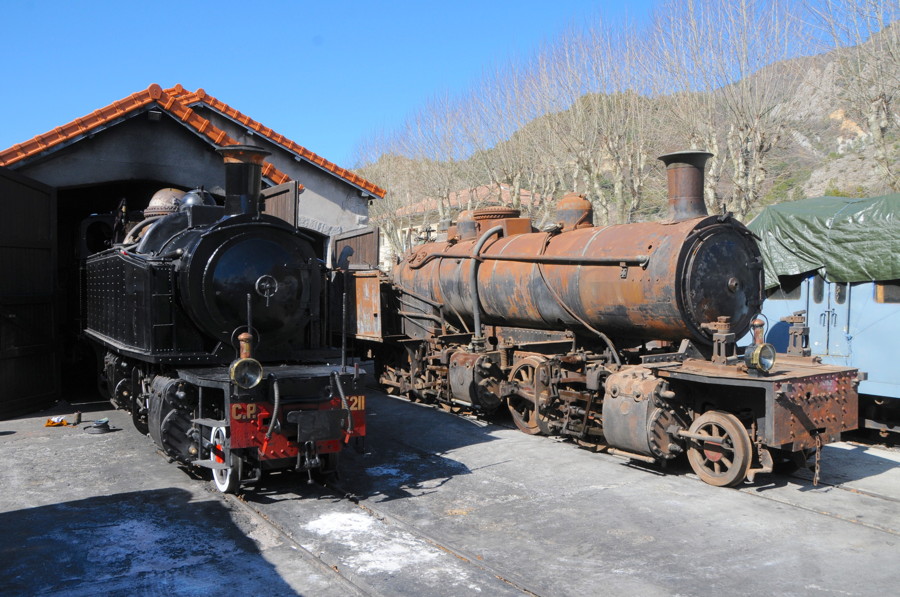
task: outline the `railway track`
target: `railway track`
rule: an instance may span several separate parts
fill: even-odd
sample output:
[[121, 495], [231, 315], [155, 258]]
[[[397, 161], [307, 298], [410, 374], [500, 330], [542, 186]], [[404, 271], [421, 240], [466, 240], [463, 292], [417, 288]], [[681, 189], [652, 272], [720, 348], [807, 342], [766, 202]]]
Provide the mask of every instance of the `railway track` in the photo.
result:
[[[485, 562], [479, 557], [438, 538], [376, 506], [366, 503], [347, 489], [343, 488], [339, 482], [324, 483], [314, 482], [319, 497], [326, 496], [344, 505], [341, 509], [346, 513], [350, 508], [369, 517], [378, 523], [387, 525], [415, 539], [425, 548], [450, 556], [461, 566], [467, 569], [469, 578], [478, 584], [483, 583], [490, 585], [500, 583], [512, 594], [537, 596], [541, 594], [509, 573]], [[257, 524], [265, 525], [290, 545], [300, 557], [318, 567], [323, 573], [336, 579], [355, 595], [395, 595], [404, 593], [393, 586], [387, 589], [376, 587], [333, 553], [308, 548], [309, 541], [299, 537], [296, 532], [269, 515], [265, 506], [246, 499], [247, 494], [223, 495], [227, 502], [253, 518]], [[454, 590], [446, 594], [455, 594]], [[473, 577], [481, 577], [480, 581]]]
[[[694, 479], [686, 466], [666, 475], [612, 455], [590, 453], [570, 443], [527, 436], [498, 420], [489, 423], [446, 414], [398, 399], [372, 397], [369, 424], [370, 440], [366, 454], [348, 453], [342, 467], [344, 480], [305, 487], [305, 477], [293, 474], [276, 475], [267, 486], [248, 488], [242, 499], [228, 498], [289, 542], [295, 552], [351, 588], [354, 595], [455, 595], [462, 594], [521, 595], [590, 594], [603, 586], [608, 594], [721, 594], [752, 586], [760, 592], [806, 594], [818, 587], [852, 595], [892, 586], [892, 569], [900, 551], [900, 525], [896, 516], [900, 487], [896, 453], [854, 443], [831, 448], [819, 486], [814, 487], [806, 471], [791, 476], [773, 475], [733, 490], [710, 487]], [[816, 562], [815, 588], [807, 581], [809, 562]]]
[[272, 520], [261, 508], [243, 499], [243, 494], [222, 494], [223, 498], [233, 507], [254, 519], [257, 524], [263, 525], [270, 529], [293, 549], [299, 557], [320, 570], [324, 575], [336, 580], [349, 594], [362, 596], [375, 594], [374, 590], [350, 572], [331, 562], [321, 554], [316, 554], [306, 548], [301, 542], [296, 539], [290, 530]]
[[[272, 529], [302, 557], [347, 587], [348, 594], [373, 595], [422, 594], [414, 576], [425, 573], [421, 566], [400, 570], [387, 579], [382, 575], [375, 575], [338, 544], [347, 536], [336, 536], [334, 543], [322, 542], [321, 538], [309, 532], [311, 522], [332, 515], [355, 521], [365, 517], [374, 525], [389, 529], [387, 541], [374, 534], [369, 545], [363, 545], [359, 536], [353, 536], [350, 542], [360, 543], [360, 551], [393, 550], [391, 541], [398, 541], [420, 553], [427, 551], [437, 554], [423, 565], [444, 569], [448, 578], [466, 578], [466, 587], [484, 587], [485, 594], [526, 595], [551, 595], [546, 583], [536, 583], [513, 568], [508, 560], [483, 556], [469, 546], [461, 545], [438, 529], [391, 507], [382, 507], [375, 498], [355, 496], [352, 488], [339, 481], [316, 485], [308, 491], [291, 492], [302, 480], [298, 475], [284, 475], [284, 482], [270, 488], [275, 492], [294, 493], [288, 500], [271, 502], [255, 499], [252, 488], [243, 497], [227, 496], [230, 502]], [[838, 536], [859, 534], [859, 530], [848, 532], [851, 527], [892, 537], [891, 544], [896, 543], [897, 529], [861, 514], [851, 515], [828, 506], [827, 501], [840, 504], [850, 502], [862, 505], [878, 502], [884, 511], [895, 511], [898, 499], [892, 496], [853, 488], [823, 481], [814, 491], [761, 492], [756, 485], [734, 491], [718, 490], [726, 501], [734, 501], [739, 494], [759, 498], [751, 502], [777, 504], [782, 516], [786, 507], [795, 514], [786, 514], [791, 519], [814, 518], [807, 526], [836, 528]], [[304, 520], [298, 525], [296, 517], [312, 504], [328, 504], [316, 513], [299, 516]], [[291, 503], [292, 514], [286, 516], [288, 509], [273, 512], [271, 504]], [[428, 594], [461, 594], [463, 588], [446, 586], [446, 591]], [[601, 456], [606, 464], [619, 462], [618, 458]], [[802, 493], [808, 503], [799, 503], [793, 498]], [[773, 511], [772, 506], [756, 505], [756, 510]], [[689, 485], [707, 491], [705, 486], [692, 480]], [[844, 497], [834, 500], [833, 492], [838, 492]], [[598, 532], [599, 540], [605, 535]]]

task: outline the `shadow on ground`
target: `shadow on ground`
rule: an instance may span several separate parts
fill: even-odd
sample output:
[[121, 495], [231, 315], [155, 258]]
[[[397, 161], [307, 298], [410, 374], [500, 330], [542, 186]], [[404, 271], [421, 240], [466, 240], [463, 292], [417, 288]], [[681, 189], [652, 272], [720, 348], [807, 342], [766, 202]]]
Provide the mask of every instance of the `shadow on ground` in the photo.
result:
[[229, 511], [218, 500], [192, 501], [190, 492], [179, 489], [160, 489], [92, 498], [0, 514], [3, 541], [0, 545], [0, 594], [15, 595], [55, 594], [74, 595], [129, 594], [207, 595], [219, 593], [285, 595], [295, 594], [259, 552], [255, 543], [231, 522]]

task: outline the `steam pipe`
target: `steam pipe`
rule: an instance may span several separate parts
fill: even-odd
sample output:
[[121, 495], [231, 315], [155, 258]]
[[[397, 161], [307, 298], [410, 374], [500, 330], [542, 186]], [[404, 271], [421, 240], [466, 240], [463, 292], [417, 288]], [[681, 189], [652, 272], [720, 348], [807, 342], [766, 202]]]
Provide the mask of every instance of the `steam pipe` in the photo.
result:
[[[346, 372], [347, 360], [347, 325], [348, 311], [347, 292], [345, 291], [342, 295], [342, 335], [341, 358], [341, 369], [342, 373]], [[346, 285], [346, 275], [344, 275], [344, 282]]]
[[[580, 255], [567, 256], [557, 255], [497, 254], [498, 255], [477, 256], [478, 259], [488, 261], [511, 261], [533, 263], [580, 265], [608, 265], [617, 266], [623, 264], [645, 267], [650, 261], [650, 255], [636, 255], [624, 257], [599, 257]], [[474, 255], [451, 252], [434, 252], [425, 255], [422, 259], [414, 265], [410, 265], [410, 269], [419, 269], [433, 259], [443, 259], [447, 258], [458, 259], [472, 259]]]
[[[547, 264], [562, 264], [581, 265], [585, 264], [596, 265], [619, 265], [623, 264], [633, 265], [646, 266], [649, 261], [649, 255], [640, 255], [628, 257], [595, 257], [575, 255], [576, 256], [559, 256], [547, 255], [531, 256], [524, 254], [500, 254], [483, 257], [483, 260], [492, 261], [514, 261]], [[442, 255], [445, 257], [453, 257], [450, 255]]]
[[481, 309], [478, 288], [477, 272], [480, 261], [479, 255], [482, 248], [491, 237], [500, 233], [505, 229], [500, 225], [492, 228], [487, 231], [481, 236], [473, 247], [471, 255], [472, 261], [470, 270], [471, 296], [473, 315], [474, 319], [473, 334], [473, 343], [483, 347], [483, 340], [481, 324]]
[[280, 391], [278, 379], [273, 373], [269, 373], [268, 377], [273, 395], [273, 409], [270, 424], [265, 436], [266, 441], [270, 440], [273, 432], [277, 423], [280, 409]]
[[347, 437], [353, 433], [353, 424], [352, 413], [344, 390], [340, 379], [340, 375], [336, 371], [332, 371], [331, 374], [334, 384], [337, 388], [341, 401], [343, 411], [346, 412], [346, 431]]

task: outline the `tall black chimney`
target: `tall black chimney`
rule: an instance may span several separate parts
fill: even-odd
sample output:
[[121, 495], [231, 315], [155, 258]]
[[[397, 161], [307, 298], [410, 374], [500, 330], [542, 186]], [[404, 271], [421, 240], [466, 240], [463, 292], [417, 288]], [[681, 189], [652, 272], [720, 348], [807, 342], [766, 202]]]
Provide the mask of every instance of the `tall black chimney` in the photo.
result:
[[705, 163], [714, 154], [704, 151], [689, 150], [676, 152], [664, 155], [657, 158], [665, 163], [667, 172], [669, 215], [670, 221], [677, 221], [706, 216], [708, 215], [703, 196]]
[[224, 159], [226, 171], [226, 192], [225, 211], [226, 215], [238, 215], [242, 214], [254, 216], [259, 215], [259, 199], [261, 188], [261, 172], [264, 158], [271, 153], [259, 147], [244, 145], [232, 145], [217, 149]]

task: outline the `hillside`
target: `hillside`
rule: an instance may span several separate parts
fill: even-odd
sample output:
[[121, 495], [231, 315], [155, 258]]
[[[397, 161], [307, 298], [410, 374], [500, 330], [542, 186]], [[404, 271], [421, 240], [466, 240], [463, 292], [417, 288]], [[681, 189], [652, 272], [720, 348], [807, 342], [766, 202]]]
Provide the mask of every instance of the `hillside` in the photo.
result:
[[[454, 217], [461, 207], [449, 199], [476, 188], [498, 189], [464, 205], [469, 209], [527, 195], [544, 199], [524, 204], [512, 203], [541, 225], [552, 219], [554, 200], [571, 191], [583, 194], [593, 203], [595, 224], [659, 219], [665, 215], [665, 176], [655, 156], [691, 147], [716, 153], [707, 166], [706, 204], [711, 213], [727, 209], [746, 221], [766, 205], [819, 195], [874, 196], [885, 194], [900, 187], [900, 39], [900, 25], [894, 24], [863, 43], [811, 56], [780, 60], [708, 91], [677, 91], [678, 85], [670, 84], [662, 67], [640, 81], [632, 80], [615, 85], [600, 79], [586, 82], [573, 76], [572, 54], [563, 52], [568, 70], [554, 72], [552, 52], [527, 68], [490, 79], [457, 101], [442, 101], [417, 114], [392, 138], [371, 144], [374, 158], [358, 172], [389, 190], [389, 198], [373, 205], [373, 217], [396, 252], [415, 240], [407, 231], [434, 227], [441, 218]], [[618, 69], [617, 57], [602, 57], [604, 68]], [[570, 95], [573, 89], [597, 87], [604, 90]], [[597, 68], [597, 56], [590, 56], [583, 67]], [[639, 66], [622, 66], [631, 76]], [[409, 209], [410, 205], [434, 207]]]

